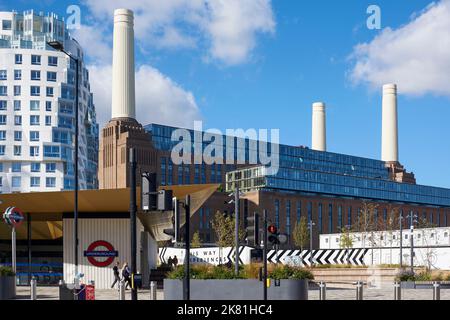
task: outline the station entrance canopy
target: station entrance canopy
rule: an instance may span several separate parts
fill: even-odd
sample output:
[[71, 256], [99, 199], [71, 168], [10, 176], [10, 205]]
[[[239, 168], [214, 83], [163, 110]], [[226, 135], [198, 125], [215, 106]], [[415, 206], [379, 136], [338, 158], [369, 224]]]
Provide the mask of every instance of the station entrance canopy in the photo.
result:
[[[47, 192], [4, 194], [0, 195], [0, 211], [1, 215], [9, 206], [19, 207], [25, 215], [29, 214], [31, 219], [32, 240], [53, 240], [63, 237], [62, 219], [64, 215], [73, 216], [74, 199], [73, 191], [62, 191], [60, 192]], [[130, 198], [130, 189], [80, 190], [78, 208], [80, 218], [91, 217], [102, 218], [102, 214], [109, 217], [115, 214], [122, 215], [129, 212]], [[183, 201], [187, 195], [191, 195], [191, 217], [218, 188], [219, 184], [206, 184], [204, 185], [187, 185], [163, 187], [164, 189], [173, 191], [173, 196]], [[167, 240], [167, 236], [161, 230], [170, 228], [172, 215], [168, 212], [143, 212], [139, 211], [140, 197], [140, 188], [137, 188], [138, 217], [146, 230], [152, 234], [156, 241]], [[10, 239], [11, 235], [10, 227], [4, 223], [0, 223], [0, 240]], [[22, 240], [27, 239], [27, 223], [25, 219], [23, 226], [17, 229], [17, 239]]]

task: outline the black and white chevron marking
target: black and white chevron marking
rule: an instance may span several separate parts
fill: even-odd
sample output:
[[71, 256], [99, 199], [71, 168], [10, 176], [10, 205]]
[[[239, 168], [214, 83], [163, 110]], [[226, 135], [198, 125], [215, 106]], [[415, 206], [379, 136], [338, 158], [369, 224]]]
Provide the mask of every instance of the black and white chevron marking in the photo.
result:
[[272, 263], [287, 263], [295, 261], [305, 265], [311, 265], [311, 256], [314, 264], [324, 265], [347, 264], [347, 257], [349, 264], [359, 266], [364, 265], [364, 258], [369, 249], [349, 249], [348, 251], [345, 249], [331, 249], [327, 250], [312, 250], [312, 253], [308, 250], [279, 250], [278, 253], [275, 249], [268, 252], [268, 261]]

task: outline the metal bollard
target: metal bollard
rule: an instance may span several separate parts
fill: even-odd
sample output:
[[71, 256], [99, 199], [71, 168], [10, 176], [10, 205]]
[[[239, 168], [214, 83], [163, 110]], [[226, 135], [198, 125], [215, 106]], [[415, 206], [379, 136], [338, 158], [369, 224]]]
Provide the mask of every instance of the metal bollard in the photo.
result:
[[125, 285], [124, 281], [119, 281], [119, 300], [125, 300]]
[[364, 283], [360, 281], [359, 280], [356, 284], [356, 300], [363, 300], [363, 291]]
[[30, 282], [30, 299], [33, 300], [37, 300], [37, 281], [35, 277], [33, 276]]
[[157, 282], [155, 281], [151, 281], [150, 284], [150, 300], [157, 300]]
[[319, 285], [319, 300], [326, 300], [326, 283], [324, 282], [320, 282]]
[[394, 300], [401, 300], [401, 283], [399, 282], [395, 282], [394, 285]]
[[433, 282], [433, 300], [440, 300], [440, 291], [441, 287], [440, 282]]

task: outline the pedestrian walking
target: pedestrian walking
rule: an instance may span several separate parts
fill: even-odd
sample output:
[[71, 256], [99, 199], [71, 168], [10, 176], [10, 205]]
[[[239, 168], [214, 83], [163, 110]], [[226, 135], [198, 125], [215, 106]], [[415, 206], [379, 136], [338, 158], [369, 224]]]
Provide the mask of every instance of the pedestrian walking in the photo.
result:
[[111, 286], [111, 288], [115, 288], [114, 287], [116, 283], [119, 284], [120, 280], [120, 273], [119, 271], [120, 263], [121, 262], [117, 261], [113, 268], [114, 281]]
[[125, 262], [122, 268], [122, 279], [125, 283], [126, 284], [125, 288], [127, 291], [128, 287], [131, 287], [131, 275], [129, 267], [127, 262]]

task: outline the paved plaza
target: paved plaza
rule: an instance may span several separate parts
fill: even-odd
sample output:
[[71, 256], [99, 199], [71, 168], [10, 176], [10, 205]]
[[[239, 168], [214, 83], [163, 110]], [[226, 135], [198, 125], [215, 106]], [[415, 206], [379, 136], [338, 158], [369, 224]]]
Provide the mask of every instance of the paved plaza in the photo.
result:
[[[385, 286], [382, 288], [364, 288], [364, 300], [394, 300], [394, 292], [393, 287]], [[356, 300], [356, 290], [353, 288], [328, 288], [326, 295], [328, 300]], [[402, 289], [402, 300], [433, 300], [433, 293], [432, 289]], [[37, 287], [37, 300], [59, 300], [59, 289], [56, 287]], [[95, 294], [96, 300], [118, 300], [119, 298], [118, 290], [96, 290]], [[30, 300], [30, 287], [18, 287], [16, 300]], [[150, 294], [149, 290], [139, 290], [138, 295], [139, 300], [150, 300]], [[319, 300], [319, 290], [315, 288], [309, 291], [309, 300]], [[441, 300], [450, 300], [450, 289], [441, 289]], [[163, 291], [158, 289], [157, 296], [158, 301], [163, 299]], [[130, 300], [130, 290], [126, 290], [126, 300]]]

